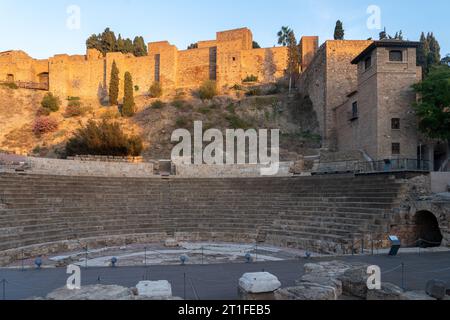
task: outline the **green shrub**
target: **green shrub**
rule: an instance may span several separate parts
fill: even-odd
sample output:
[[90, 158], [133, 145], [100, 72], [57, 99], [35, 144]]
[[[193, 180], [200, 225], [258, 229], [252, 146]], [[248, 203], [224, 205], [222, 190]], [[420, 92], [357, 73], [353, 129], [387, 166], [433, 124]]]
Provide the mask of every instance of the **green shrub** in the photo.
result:
[[258, 77], [253, 75], [249, 75], [251, 76], [248, 76], [244, 79], [243, 80], [244, 84], [246, 82], [256, 82], [258, 81]]
[[177, 128], [185, 129], [189, 129], [189, 127], [191, 123], [191, 119], [190, 119], [186, 117], [181, 116], [176, 119], [176, 124]]
[[120, 118], [121, 115], [118, 109], [116, 108], [111, 108], [113, 109], [108, 109], [108, 110], [101, 114], [100, 118], [103, 120], [111, 120]]
[[49, 91], [44, 97], [41, 103], [42, 107], [47, 109], [51, 111], [51, 112], [55, 112], [59, 110], [61, 102], [59, 98], [55, 96], [51, 93]]
[[82, 99], [80, 97], [76, 97], [71, 96], [67, 97], [67, 100], [70, 101], [79, 101]]
[[165, 103], [160, 100], [158, 100], [154, 101], [151, 105], [151, 108], [156, 109], [163, 109], [166, 105]]
[[243, 89], [241, 85], [237, 84], [235, 84], [235, 85], [231, 87], [231, 89], [237, 91], [241, 91]]
[[253, 88], [249, 89], [246, 93], [246, 96], [258, 96], [262, 95], [262, 92], [260, 88]]
[[33, 130], [34, 134], [38, 136], [55, 131], [58, 127], [58, 123], [54, 118], [41, 116], [41, 117], [36, 118], [33, 125]]
[[68, 118], [75, 117], [83, 116], [85, 115], [87, 110], [82, 106], [79, 104], [69, 104], [66, 108], [64, 115], [64, 117]]
[[198, 95], [200, 99], [205, 100], [209, 100], [213, 98], [218, 95], [217, 86], [217, 85], [215, 81], [207, 80], [209, 81], [205, 81], [200, 87], [198, 91]]
[[211, 111], [211, 107], [207, 106], [202, 106], [204, 107], [200, 107], [198, 110], [199, 113], [204, 114], [209, 114]]
[[227, 121], [228, 121], [231, 128], [236, 129], [245, 129], [243, 130], [249, 129], [252, 127], [251, 123], [248, 122], [234, 114], [232, 115], [228, 115], [225, 117]]
[[52, 112], [48, 109], [41, 107], [37, 110], [36, 115], [37, 117], [44, 116], [49, 116], [51, 113]]
[[159, 83], [161, 82], [154, 82], [150, 88], [149, 91], [149, 96], [153, 98], [160, 98], [163, 94], [163, 89], [161, 84]]
[[97, 155], [120, 156], [138, 156], [142, 153], [143, 147], [142, 139], [138, 136], [132, 136], [130, 137], [124, 134], [118, 123], [112, 123], [104, 120], [100, 123], [90, 120], [86, 125], [78, 129], [74, 136], [66, 143], [66, 152], [67, 156], [84, 155]]
[[236, 110], [236, 105], [234, 103], [230, 103], [226, 108], [227, 111], [232, 114], [235, 114]]
[[1, 85], [6, 87], [10, 89], [17, 89], [19, 88], [16, 83], [12, 82], [8, 82], [6, 83], [1, 83]]
[[184, 108], [185, 104], [185, 101], [180, 99], [176, 99], [172, 102], [172, 106], [179, 110]]
[[135, 85], [134, 88], [137, 93], [140, 89], [141, 88], [137, 85]]

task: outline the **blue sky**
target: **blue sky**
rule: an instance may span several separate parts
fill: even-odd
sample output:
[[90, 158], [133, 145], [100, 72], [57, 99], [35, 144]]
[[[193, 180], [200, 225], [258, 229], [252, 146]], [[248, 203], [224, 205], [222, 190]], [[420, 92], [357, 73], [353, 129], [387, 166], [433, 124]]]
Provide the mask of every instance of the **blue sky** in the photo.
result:
[[[431, 0], [427, 1], [409, 0], [337, 0], [228, 0], [219, 2], [211, 0], [60, 0], [0, 0], [0, 28], [1, 32], [0, 51], [20, 48], [36, 58], [46, 58], [58, 53], [81, 54], [85, 53], [85, 40], [91, 33], [100, 33], [106, 26], [126, 37], [137, 35], [143, 35], [146, 42], [163, 40], [167, 40], [184, 50], [188, 44], [201, 40], [214, 39], [216, 31], [231, 29], [245, 26], [251, 28], [255, 39], [261, 46], [268, 47], [276, 44], [276, 34], [282, 25], [288, 25], [294, 29], [298, 38], [302, 35], [319, 35], [321, 42], [332, 38], [335, 23], [337, 19], [343, 20], [346, 31], [346, 39], [366, 39], [370, 37], [377, 38], [380, 30], [369, 30], [366, 23], [369, 17], [367, 11], [368, 5], [377, 5], [381, 10], [381, 23], [392, 34], [401, 29], [408, 40], [418, 40], [421, 31], [433, 31], [440, 42], [443, 55], [450, 53], [450, 42], [448, 13], [450, 12], [450, 0]], [[71, 30], [65, 26], [69, 15], [66, 11], [70, 5], [77, 5], [81, 9], [80, 30]]]

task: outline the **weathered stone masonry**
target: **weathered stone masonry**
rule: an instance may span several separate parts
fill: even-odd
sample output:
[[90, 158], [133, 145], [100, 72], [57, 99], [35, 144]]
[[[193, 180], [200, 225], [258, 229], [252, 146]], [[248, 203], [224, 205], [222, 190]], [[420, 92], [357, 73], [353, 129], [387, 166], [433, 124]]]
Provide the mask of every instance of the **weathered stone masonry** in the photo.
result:
[[[108, 53], [105, 57], [95, 49], [87, 50], [86, 55], [72, 55], [62, 54], [43, 60], [35, 60], [22, 51], [11, 51], [0, 53], [0, 81], [42, 82], [48, 85], [50, 91], [61, 97], [74, 96], [91, 99], [96, 98], [103, 98], [107, 96], [111, 67], [114, 60], [117, 64], [120, 71], [120, 79], [122, 83], [126, 70], [132, 74], [134, 83], [144, 93], [155, 81], [159, 81], [165, 89], [188, 89], [197, 88], [206, 80], [215, 80], [221, 88], [241, 83], [247, 76], [256, 76], [261, 83], [273, 82], [284, 77], [287, 66], [288, 53], [286, 47], [280, 47], [253, 49], [253, 36], [251, 31], [245, 28], [240, 29], [218, 32], [215, 40], [202, 41], [198, 42], [198, 48], [189, 50], [180, 50], [175, 46], [166, 41], [148, 43], [148, 56], [136, 57], [130, 54], [114, 53]], [[317, 37], [305, 37], [302, 43], [304, 50], [305, 62], [313, 56], [317, 46]], [[121, 84], [120, 88], [122, 96], [123, 89]]]

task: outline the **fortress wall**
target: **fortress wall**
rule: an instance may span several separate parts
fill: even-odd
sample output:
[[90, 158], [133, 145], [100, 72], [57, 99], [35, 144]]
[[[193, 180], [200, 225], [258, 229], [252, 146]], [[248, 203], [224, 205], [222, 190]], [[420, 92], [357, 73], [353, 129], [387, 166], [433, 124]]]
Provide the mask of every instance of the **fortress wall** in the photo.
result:
[[197, 42], [198, 48], [199, 49], [205, 48], [216, 47], [217, 45], [217, 40], [204, 40], [206, 41], [201, 41]]
[[300, 43], [300, 47], [302, 66], [302, 70], [306, 70], [306, 69], [312, 61], [318, 49], [318, 44], [319, 38], [316, 36], [304, 36], [303, 38], [302, 36]]
[[108, 53], [106, 60], [106, 85], [108, 89], [111, 77], [112, 64], [115, 61], [119, 71], [119, 100], [123, 98], [124, 94], [124, 78], [125, 72], [130, 72], [133, 80], [133, 86], [138, 86], [140, 90], [135, 91], [135, 95], [143, 94], [148, 91], [154, 80], [154, 75], [155, 71], [154, 66], [154, 60], [151, 56], [137, 57], [131, 54], [127, 55], [120, 53]]
[[255, 49], [242, 51], [242, 60], [241, 79], [244, 79], [248, 76], [252, 75], [257, 76], [259, 82], [273, 82], [285, 76], [285, 70], [287, 69], [288, 51], [287, 47], [279, 47], [275, 48]]
[[[163, 87], [169, 89], [175, 89], [177, 85], [177, 79], [178, 57], [178, 50], [176, 46], [170, 44], [166, 41], [161, 42], [149, 43], [148, 50], [148, 55], [152, 60], [152, 64], [156, 70], [157, 55], [159, 55], [160, 59], [159, 67], [160, 81]], [[152, 79], [151, 83], [155, 81], [155, 75], [152, 75]]]
[[178, 54], [177, 87], [182, 88], [199, 87], [205, 80], [209, 80], [211, 75], [211, 69], [210, 58], [213, 53], [214, 55], [214, 47], [204, 47], [204, 48], [179, 51]]
[[242, 81], [241, 75], [242, 73], [242, 50], [237, 49], [242, 44], [242, 40], [231, 40], [233, 41], [218, 42], [217, 51], [217, 81], [219, 87], [229, 86], [233, 86], [235, 84], [240, 84]]
[[85, 56], [77, 56], [59, 55], [50, 59], [50, 91], [57, 95], [62, 99], [66, 99], [68, 96], [72, 96], [89, 99], [95, 97], [100, 97], [105, 89], [104, 86], [104, 60], [87, 60]]
[[7, 51], [9, 52], [0, 53], [0, 81], [6, 81], [8, 74], [12, 74], [14, 77], [14, 81], [35, 82], [39, 82], [38, 74], [45, 72], [49, 72], [48, 60], [37, 60], [32, 58], [22, 51]]
[[316, 112], [320, 131], [322, 135], [325, 130], [325, 116], [326, 94], [326, 48], [324, 43], [319, 49], [314, 58], [306, 70], [300, 74], [298, 87], [299, 86], [299, 93], [304, 97], [309, 96], [313, 104], [314, 111]]
[[229, 30], [227, 31], [217, 32], [216, 37], [218, 43], [223, 42], [232, 42], [237, 41], [235, 48], [239, 50], [247, 50], [252, 49], [253, 45], [253, 36], [251, 31], [247, 28], [240, 28], [242, 29]]

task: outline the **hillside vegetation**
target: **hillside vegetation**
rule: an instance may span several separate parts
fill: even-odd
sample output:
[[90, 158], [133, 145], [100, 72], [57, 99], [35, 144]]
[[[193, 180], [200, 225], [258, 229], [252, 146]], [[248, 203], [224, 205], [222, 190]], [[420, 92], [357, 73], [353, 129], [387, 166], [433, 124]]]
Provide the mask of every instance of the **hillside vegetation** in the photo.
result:
[[57, 128], [37, 135], [33, 130], [37, 116], [41, 107], [41, 102], [46, 92], [21, 89], [14, 89], [0, 86], [0, 150], [46, 157], [64, 157], [66, 143], [82, 125], [86, 125], [89, 120], [117, 122], [126, 134], [138, 135], [142, 138], [144, 145], [143, 157], [147, 159], [169, 159], [173, 145], [170, 140], [172, 132], [176, 129], [183, 128], [193, 131], [193, 121], [203, 121], [203, 129], [216, 128], [224, 131], [232, 128], [281, 129], [280, 141], [282, 160], [293, 160], [300, 154], [310, 155], [315, 153], [320, 144], [317, 120], [310, 101], [297, 96], [289, 96], [281, 90], [264, 87], [240, 87], [208, 100], [201, 100], [190, 93], [178, 91], [158, 99], [145, 95], [135, 97], [136, 113], [133, 117], [123, 119], [117, 107], [104, 107], [97, 101], [86, 101], [73, 97], [69, 99], [60, 97], [61, 105], [58, 111], [49, 115], [57, 124]]

